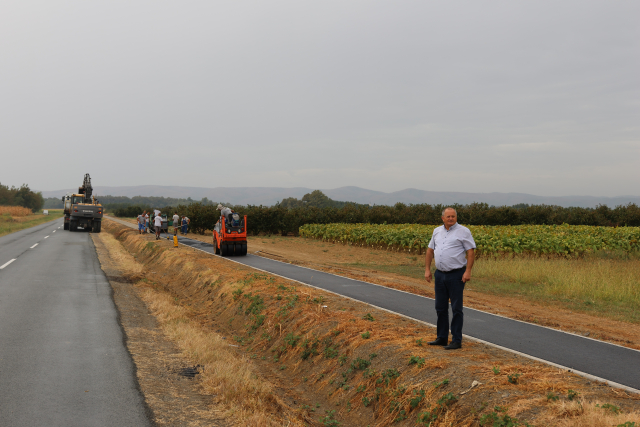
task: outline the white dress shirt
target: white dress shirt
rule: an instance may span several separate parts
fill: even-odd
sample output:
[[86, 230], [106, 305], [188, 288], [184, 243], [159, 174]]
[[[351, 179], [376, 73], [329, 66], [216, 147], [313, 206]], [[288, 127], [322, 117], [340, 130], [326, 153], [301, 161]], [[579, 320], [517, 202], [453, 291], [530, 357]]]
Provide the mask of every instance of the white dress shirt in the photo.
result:
[[434, 231], [428, 247], [434, 250], [436, 268], [440, 271], [446, 272], [461, 268], [466, 267], [467, 263], [465, 255], [467, 250], [476, 248], [476, 245], [469, 229], [456, 223], [447, 230], [444, 225], [437, 227]]

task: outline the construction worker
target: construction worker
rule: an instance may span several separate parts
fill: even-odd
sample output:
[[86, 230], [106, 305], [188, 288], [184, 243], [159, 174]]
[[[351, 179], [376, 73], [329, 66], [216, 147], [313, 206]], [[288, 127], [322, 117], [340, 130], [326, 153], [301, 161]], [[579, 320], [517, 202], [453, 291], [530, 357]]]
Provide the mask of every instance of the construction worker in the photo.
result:
[[217, 209], [221, 211], [221, 217], [227, 218], [227, 215], [231, 214], [232, 212], [231, 208], [225, 207], [221, 204], [218, 204]]

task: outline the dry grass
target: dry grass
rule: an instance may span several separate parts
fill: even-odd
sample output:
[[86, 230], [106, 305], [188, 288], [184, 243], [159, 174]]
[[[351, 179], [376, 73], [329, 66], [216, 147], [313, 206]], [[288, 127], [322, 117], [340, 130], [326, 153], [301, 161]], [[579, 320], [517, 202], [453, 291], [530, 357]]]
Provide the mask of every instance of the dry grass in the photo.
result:
[[[12, 207], [0, 206], [0, 210], [8, 208], [11, 209], [25, 209], [30, 213], [20, 216], [13, 216], [8, 212], [4, 213], [0, 213], [0, 236], [6, 235], [11, 233], [57, 219], [61, 218], [63, 214], [62, 210], [56, 211], [51, 211], [50, 209], [49, 215], [35, 214], [31, 214], [30, 209], [19, 207]], [[19, 213], [24, 213], [24, 211], [20, 211]]]
[[[295, 420], [289, 420], [280, 410], [281, 404], [272, 392], [272, 385], [258, 374], [254, 366], [246, 355], [238, 354], [222, 336], [209, 330], [203, 329], [198, 323], [191, 320], [189, 311], [176, 303], [175, 298], [164, 292], [154, 289], [147, 280], [141, 280], [135, 285], [141, 298], [159, 322], [165, 334], [174, 341], [192, 363], [204, 367], [200, 375], [202, 386], [207, 394], [216, 396], [227, 409], [225, 416], [236, 421], [240, 425], [272, 427], [284, 425], [288, 422], [291, 427], [301, 425]], [[132, 255], [110, 234], [102, 233], [101, 240], [109, 250], [111, 258], [131, 278], [141, 278], [145, 273], [144, 266]]]
[[4, 215], [7, 214], [13, 217], [22, 217], [27, 216], [33, 214], [31, 209], [19, 206], [0, 206], [0, 215]]
[[478, 260], [474, 267], [474, 276], [487, 285], [480, 287], [473, 285], [474, 289], [498, 293], [519, 294], [537, 299], [564, 300], [570, 301], [574, 308], [579, 308], [585, 311], [600, 312], [608, 317], [640, 323], [640, 279], [637, 274], [640, 269], [640, 260], [636, 259], [621, 260], [617, 259], [559, 259], [547, 260], [538, 258], [522, 259], [494, 259], [487, 258]]
[[477, 262], [474, 268], [474, 272], [478, 277], [504, 279], [517, 283], [528, 283], [540, 285], [544, 293], [551, 295], [572, 298], [578, 298], [596, 301], [604, 300], [640, 304], [640, 280], [637, 275], [640, 270], [640, 260], [583, 259], [575, 260], [560, 259], [550, 260], [530, 258], [532, 259], [482, 259]]
[[634, 425], [640, 425], [640, 413], [636, 412], [631, 413], [619, 414], [606, 407], [606, 403], [603, 409], [603, 402], [578, 400], [576, 401], [565, 401], [550, 405], [552, 416], [544, 420], [550, 425], [561, 427], [577, 426], [584, 427], [608, 427], [615, 426], [630, 427]]
[[[115, 233], [127, 249], [152, 270], [153, 291], [146, 298], [168, 332], [196, 362], [206, 365], [208, 387], [230, 405], [247, 399], [246, 406], [236, 406], [236, 417], [261, 417], [243, 425], [264, 425], [277, 414], [290, 414], [290, 408], [272, 396], [294, 395], [298, 403], [319, 403], [323, 405], [316, 413], [300, 412], [302, 419], [317, 421], [325, 408], [335, 409], [343, 425], [401, 426], [415, 425], [416, 413], [433, 407], [445, 393], [467, 390], [473, 378], [484, 384], [475, 388], [439, 416], [437, 425], [478, 425], [479, 417], [495, 405], [507, 406], [511, 416], [532, 420], [535, 425], [589, 425], [591, 412], [576, 413], [560, 410], [545, 398], [547, 391], [566, 393], [569, 388], [580, 391], [585, 398], [583, 406], [591, 405], [591, 401], [606, 401], [626, 407], [619, 423], [638, 420], [637, 399], [612, 392], [609, 388], [591, 385], [584, 379], [558, 369], [469, 343], [459, 352], [445, 355], [438, 349], [416, 346], [415, 339], [433, 335], [432, 330], [387, 313], [378, 312], [363, 304], [350, 301], [264, 274], [254, 274], [251, 269], [237, 266], [183, 247], [174, 250], [168, 242], [154, 242], [111, 222], [105, 229]], [[363, 407], [362, 396], [373, 397], [382, 370], [397, 369], [402, 375], [384, 388], [385, 394], [371, 407]], [[370, 366], [378, 373], [367, 378], [361, 369], [347, 374], [349, 388], [337, 387], [351, 363], [358, 358], [369, 358], [374, 351], [377, 355]], [[323, 355], [324, 344], [318, 348], [318, 353], [303, 360], [304, 340], [322, 342], [329, 338], [341, 357], [328, 358]], [[252, 296], [262, 295], [264, 323], [253, 332], [252, 328], [257, 316], [246, 311]], [[245, 354], [257, 355], [254, 361], [231, 348], [227, 341], [209, 331], [218, 327], [234, 337]], [[414, 390], [426, 390], [422, 406], [411, 412], [408, 406]], [[422, 367], [407, 364], [410, 355], [422, 356], [426, 361]], [[508, 383], [506, 375], [515, 372], [523, 374], [518, 385]], [[394, 422], [403, 407], [411, 417], [403, 422]], [[298, 345], [288, 345], [286, 338], [290, 333], [300, 337]], [[452, 379], [448, 387], [435, 389], [433, 384], [447, 378]], [[269, 373], [269, 381], [254, 385], [251, 381], [264, 377], [265, 371]], [[371, 312], [375, 318], [374, 323], [363, 319], [365, 312]], [[495, 375], [490, 368], [501, 365], [502, 375]], [[361, 339], [363, 331], [371, 331], [371, 339]], [[396, 410], [389, 411], [393, 399], [399, 404]], [[479, 409], [482, 401], [491, 402], [487, 408]], [[359, 386], [366, 386], [366, 392], [356, 392]]]
[[248, 357], [230, 349], [230, 344], [218, 334], [203, 330], [200, 326], [190, 321], [187, 310], [175, 304], [174, 299], [168, 295], [151, 289], [146, 289], [140, 295], [161, 323], [166, 334], [179, 345], [193, 362], [205, 366], [201, 375], [203, 386], [207, 393], [218, 396], [229, 408], [229, 416], [243, 425], [274, 427], [282, 425], [283, 420], [274, 416], [274, 408], [276, 412], [280, 404], [272, 392], [272, 385], [264, 379], [259, 377]]

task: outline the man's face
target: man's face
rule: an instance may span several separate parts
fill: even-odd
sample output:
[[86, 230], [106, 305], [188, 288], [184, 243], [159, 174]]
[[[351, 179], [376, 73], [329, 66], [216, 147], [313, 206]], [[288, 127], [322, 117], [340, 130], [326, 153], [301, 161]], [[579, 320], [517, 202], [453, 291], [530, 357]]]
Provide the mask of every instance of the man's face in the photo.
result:
[[447, 209], [442, 217], [443, 222], [447, 227], [447, 228], [452, 226], [453, 225], [457, 222], [457, 215], [454, 209]]

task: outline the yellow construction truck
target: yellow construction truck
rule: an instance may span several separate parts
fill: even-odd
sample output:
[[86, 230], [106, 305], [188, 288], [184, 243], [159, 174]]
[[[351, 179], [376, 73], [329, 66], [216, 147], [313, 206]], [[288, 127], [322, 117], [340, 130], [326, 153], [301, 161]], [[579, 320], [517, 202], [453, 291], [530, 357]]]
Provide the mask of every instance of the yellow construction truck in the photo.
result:
[[78, 190], [78, 193], [67, 193], [62, 199], [64, 206], [64, 230], [77, 231], [79, 227], [87, 231], [91, 231], [98, 234], [101, 230], [101, 224], [103, 216], [103, 207], [92, 194], [92, 190], [90, 175], [85, 173], [83, 184]]

